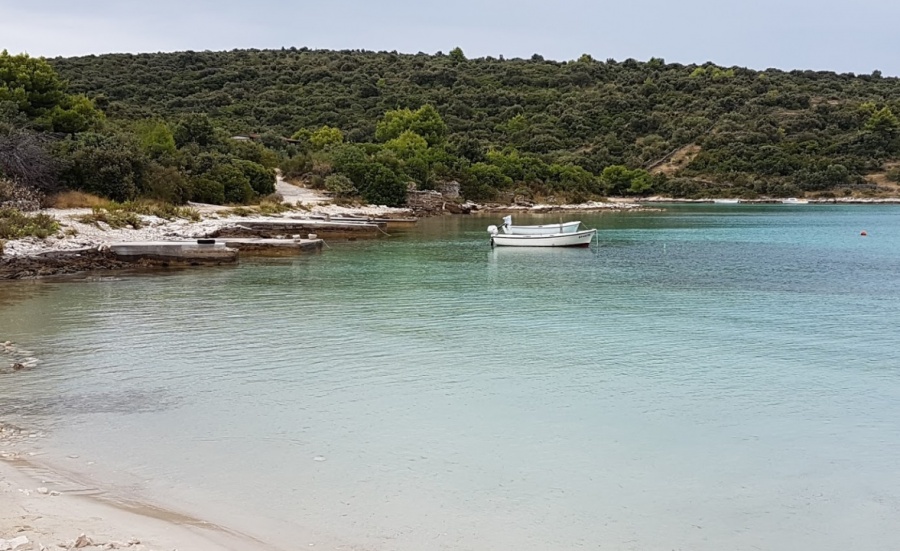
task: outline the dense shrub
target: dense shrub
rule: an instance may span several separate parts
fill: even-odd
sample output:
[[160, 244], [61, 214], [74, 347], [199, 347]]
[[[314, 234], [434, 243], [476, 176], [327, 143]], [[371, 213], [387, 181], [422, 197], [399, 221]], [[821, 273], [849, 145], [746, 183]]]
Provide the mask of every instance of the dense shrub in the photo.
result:
[[223, 204], [226, 202], [225, 197], [225, 188], [223, 183], [206, 177], [198, 177], [190, 179], [190, 200], [198, 203], [217, 204]]
[[127, 201], [137, 197], [148, 162], [131, 136], [120, 134], [106, 134], [84, 133], [72, 138], [67, 139], [58, 144], [57, 151], [63, 163], [62, 180], [70, 188], [103, 196], [118, 201]]
[[404, 205], [406, 201], [406, 185], [403, 179], [395, 172], [385, 165], [377, 163], [365, 164], [360, 182], [354, 181], [364, 200], [370, 204], [383, 205], [393, 207], [398, 207]]
[[152, 163], [148, 167], [142, 182], [141, 195], [148, 198], [176, 204], [183, 204], [191, 198], [191, 190], [188, 180], [183, 173], [173, 167], [167, 167]]
[[332, 174], [325, 178], [324, 186], [326, 190], [334, 196], [340, 198], [354, 196], [358, 194], [358, 190], [350, 179], [346, 176], [342, 174]]
[[274, 171], [263, 166], [255, 162], [239, 159], [235, 159], [233, 162], [242, 172], [249, 181], [250, 186], [257, 195], [265, 196], [274, 193], [276, 181]]
[[255, 195], [248, 179], [240, 168], [231, 163], [225, 164], [223, 163], [216, 166], [206, 174], [207, 177], [220, 183], [223, 187], [225, 203], [240, 204], [252, 201]]

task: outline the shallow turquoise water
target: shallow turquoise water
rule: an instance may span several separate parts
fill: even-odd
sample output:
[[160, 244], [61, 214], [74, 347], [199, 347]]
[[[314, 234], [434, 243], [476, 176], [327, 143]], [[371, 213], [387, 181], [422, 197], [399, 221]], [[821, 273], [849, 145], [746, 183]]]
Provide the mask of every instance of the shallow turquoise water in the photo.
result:
[[[44, 362], [35, 370], [19, 374], [0, 399], [0, 418], [48, 429], [45, 453], [99, 481], [283, 542], [356, 549], [696, 549], [900, 549], [900, 423], [900, 208], [893, 206], [673, 206], [662, 212], [578, 216], [601, 232], [600, 246], [593, 250], [489, 249], [485, 228], [494, 218], [432, 218], [390, 239], [338, 244], [319, 256], [243, 262], [239, 267], [63, 282], [7, 285], [0, 293], [0, 335], [35, 351]], [[536, 223], [556, 221], [557, 215], [531, 218]]]

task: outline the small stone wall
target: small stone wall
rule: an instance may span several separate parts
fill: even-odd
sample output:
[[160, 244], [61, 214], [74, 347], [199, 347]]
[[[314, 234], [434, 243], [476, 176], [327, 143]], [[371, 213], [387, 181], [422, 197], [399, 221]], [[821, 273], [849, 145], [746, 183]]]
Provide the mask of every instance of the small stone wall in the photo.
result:
[[446, 200], [442, 194], [438, 191], [431, 190], [423, 191], [418, 191], [412, 190], [407, 192], [407, 205], [413, 209], [432, 210], [441, 210], [443, 204]]

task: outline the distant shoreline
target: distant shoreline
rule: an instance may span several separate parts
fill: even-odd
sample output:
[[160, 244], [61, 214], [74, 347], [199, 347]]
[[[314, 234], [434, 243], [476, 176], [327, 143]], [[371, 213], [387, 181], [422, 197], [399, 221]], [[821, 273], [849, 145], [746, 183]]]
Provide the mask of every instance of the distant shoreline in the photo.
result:
[[805, 198], [791, 201], [787, 198], [763, 198], [753, 199], [731, 198], [714, 198], [692, 199], [664, 197], [649, 197], [635, 200], [639, 203], [718, 203], [735, 202], [739, 204], [900, 204], [900, 197], [868, 198], [851, 197], [833, 198]]
[[[139, 229], [99, 227], [77, 221], [79, 216], [88, 213], [90, 209], [48, 210], [40, 211], [57, 218], [63, 228], [60, 233], [47, 239], [28, 238], [6, 241], [0, 260], [0, 280], [19, 279], [36, 279], [64, 275], [140, 268], [142, 264], [122, 261], [104, 252], [104, 245], [115, 242], [188, 241], [207, 237], [224, 226], [239, 225], [245, 218], [227, 214], [221, 207], [200, 206], [202, 218], [198, 221], [178, 220], [165, 220], [150, 216], [143, 216], [145, 226]], [[641, 198], [609, 198], [605, 201], [576, 204], [533, 204], [467, 203], [463, 212], [471, 214], [524, 214], [528, 215], [603, 212], [643, 212], [662, 211], [665, 205], [687, 204], [758, 205], [887, 205], [900, 204], [900, 197], [870, 198], [787, 199], [764, 198], [757, 199], [721, 198], [686, 199], [656, 196]], [[420, 211], [412, 209], [392, 209], [371, 205], [352, 207], [343, 207], [325, 203], [316, 203], [309, 215], [360, 216], [410, 215], [414, 213], [424, 216], [452, 214], [450, 210]]]

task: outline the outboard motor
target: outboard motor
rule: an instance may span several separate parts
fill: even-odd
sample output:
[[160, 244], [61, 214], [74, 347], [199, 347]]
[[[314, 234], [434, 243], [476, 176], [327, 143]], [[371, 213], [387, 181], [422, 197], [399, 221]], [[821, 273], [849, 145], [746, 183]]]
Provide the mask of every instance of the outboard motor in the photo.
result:
[[499, 232], [499, 231], [496, 225], [492, 225], [488, 226], [487, 230], [491, 236], [490, 243], [492, 249], [495, 245], [494, 240], [494, 236], [496, 236]]

